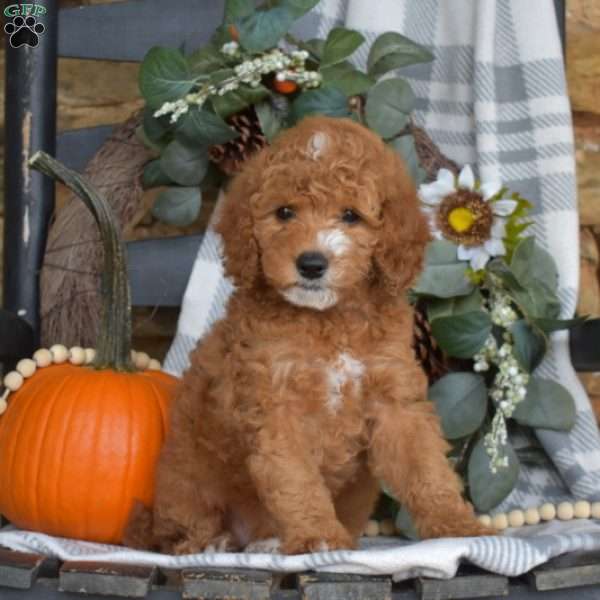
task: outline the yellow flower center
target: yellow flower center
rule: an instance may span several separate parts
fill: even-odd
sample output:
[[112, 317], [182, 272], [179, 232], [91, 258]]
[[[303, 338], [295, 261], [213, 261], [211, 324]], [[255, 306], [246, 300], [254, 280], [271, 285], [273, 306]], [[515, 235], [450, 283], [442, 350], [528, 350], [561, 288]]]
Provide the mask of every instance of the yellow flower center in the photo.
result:
[[448, 218], [448, 222], [454, 231], [461, 233], [469, 230], [472, 226], [476, 219], [476, 215], [468, 208], [464, 207], [457, 207], [450, 211]]

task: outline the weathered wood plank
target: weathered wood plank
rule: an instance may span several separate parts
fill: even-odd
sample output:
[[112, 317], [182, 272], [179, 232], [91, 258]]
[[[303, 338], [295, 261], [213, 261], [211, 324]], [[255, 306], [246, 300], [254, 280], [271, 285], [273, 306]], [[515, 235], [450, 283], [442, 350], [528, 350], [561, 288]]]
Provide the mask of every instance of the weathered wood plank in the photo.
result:
[[44, 560], [43, 556], [35, 554], [16, 552], [8, 549], [0, 548], [0, 586], [19, 589], [29, 589], [33, 584], [41, 566]]
[[460, 575], [448, 580], [438, 579], [420, 578], [416, 580], [416, 586], [419, 597], [423, 600], [442, 600], [476, 598], [507, 596], [509, 592], [509, 579], [503, 576], [485, 573], [487, 574]]
[[322, 573], [309, 573], [298, 575], [298, 585], [302, 600], [391, 600], [392, 594], [392, 583], [390, 577], [382, 576], [365, 576], [344, 574]]
[[182, 597], [186, 599], [209, 600], [269, 600], [273, 581], [272, 574], [265, 571], [234, 569], [186, 569], [182, 571], [183, 589]]
[[150, 567], [99, 562], [69, 561], [63, 564], [59, 573], [59, 590], [69, 592], [139, 598], [147, 595], [156, 577], [157, 567]]
[[600, 552], [577, 552], [560, 556], [533, 570], [528, 576], [529, 582], [539, 591], [544, 591], [600, 584]]

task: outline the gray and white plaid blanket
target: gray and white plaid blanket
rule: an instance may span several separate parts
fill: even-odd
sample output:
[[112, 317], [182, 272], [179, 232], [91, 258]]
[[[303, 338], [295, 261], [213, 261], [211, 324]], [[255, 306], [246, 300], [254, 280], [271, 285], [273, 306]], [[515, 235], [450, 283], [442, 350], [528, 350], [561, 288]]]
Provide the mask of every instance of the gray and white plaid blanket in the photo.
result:
[[[361, 31], [370, 43], [382, 31], [395, 30], [430, 48], [436, 59], [430, 64], [406, 68], [400, 74], [408, 78], [419, 102], [414, 116], [446, 155], [460, 163], [476, 165], [482, 179], [500, 180], [535, 204], [535, 233], [539, 242], [555, 257], [559, 267], [563, 317], [574, 314], [578, 282], [578, 222], [571, 117], [565, 86], [563, 62], [552, 0], [324, 0], [299, 26], [305, 37], [324, 36], [331, 27], [341, 23]], [[393, 573], [400, 579], [419, 575], [452, 577], [459, 560], [466, 559], [489, 570], [516, 576], [557, 554], [578, 549], [600, 548], [600, 526], [583, 520], [519, 529], [506, 536], [463, 540], [442, 540], [409, 545], [400, 544], [366, 552], [340, 552], [292, 557], [223, 554], [180, 557], [145, 556], [119, 548], [69, 542], [23, 532], [0, 532], [0, 544], [72, 557], [135, 562], [159, 562], [165, 566], [202, 565], [293, 570], [319, 569], [368, 573]], [[570, 365], [567, 334], [556, 333], [550, 354], [539, 368], [540, 375], [560, 381], [576, 397], [577, 423], [570, 433], [539, 430], [535, 433], [553, 462], [545, 466], [523, 468], [517, 488], [498, 510], [531, 507], [567, 499], [600, 499], [600, 441], [597, 426], [587, 398]], [[188, 353], [224, 311], [232, 286], [223, 276], [219, 240], [211, 230], [204, 239], [185, 296], [176, 337], [166, 360], [166, 369], [179, 376], [188, 365]], [[361, 49], [358, 60], [364, 63], [368, 49]]]
[[[424, 128], [444, 153], [459, 163], [476, 165], [482, 180], [499, 180], [534, 203], [534, 233], [541, 244], [554, 256], [558, 264], [563, 317], [574, 314], [578, 282], [578, 223], [571, 115], [565, 85], [563, 61], [552, 0], [480, 0], [476, 1], [408, 0], [325, 0], [299, 25], [303, 35], [325, 37], [330, 28], [341, 23], [361, 31], [370, 43], [383, 31], [395, 30], [428, 47], [436, 57], [432, 63], [405, 68], [400, 74], [408, 79], [418, 99], [414, 120]], [[547, 501], [558, 501], [571, 498], [600, 499], [600, 439], [590, 404], [569, 362], [567, 333], [554, 333], [552, 349], [538, 371], [542, 376], [559, 380], [575, 397], [578, 412], [575, 428], [567, 433], [539, 429], [536, 435], [552, 459], [553, 465], [523, 468], [517, 488], [498, 510], [535, 506]], [[176, 337], [166, 360], [166, 369], [178, 375], [186, 368], [189, 352], [216, 319], [223, 315], [232, 286], [223, 276], [218, 237], [209, 230], [200, 250], [184, 300]], [[357, 62], [366, 62], [369, 43], [358, 51]]]

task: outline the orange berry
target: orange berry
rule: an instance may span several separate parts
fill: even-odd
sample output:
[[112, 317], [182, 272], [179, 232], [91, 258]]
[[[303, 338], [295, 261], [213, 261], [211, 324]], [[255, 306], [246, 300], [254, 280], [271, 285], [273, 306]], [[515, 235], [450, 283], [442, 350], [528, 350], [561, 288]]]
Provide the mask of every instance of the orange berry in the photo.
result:
[[239, 40], [239, 34], [238, 30], [236, 26], [232, 24], [231, 23], [228, 27], [228, 29], [229, 33], [232, 40], [238, 42]]
[[274, 89], [278, 92], [282, 94], [287, 95], [294, 93], [298, 88], [297, 82], [290, 80], [282, 80], [284, 81], [274, 80]]

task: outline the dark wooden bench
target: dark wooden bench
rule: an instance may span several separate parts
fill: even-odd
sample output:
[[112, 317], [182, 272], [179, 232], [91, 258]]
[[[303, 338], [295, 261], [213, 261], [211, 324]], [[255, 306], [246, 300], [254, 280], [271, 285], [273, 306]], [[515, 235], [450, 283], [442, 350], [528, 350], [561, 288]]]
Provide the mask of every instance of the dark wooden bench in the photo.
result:
[[491, 574], [470, 566], [463, 566], [454, 578], [447, 580], [421, 578], [395, 583], [390, 576], [367, 576], [321, 573], [283, 574], [237, 569], [185, 569], [178, 571], [147, 567], [94, 562], [62, 562], [33, 554], [18, 553], [0, 549], [0, 599], [5, 600], [58, 600], [77, 594], [91, 598], [147, 598], [153, 600], [173, 600], [183, 598], [214, 600], [435, 600], [506, 597], [520, 600], [546, 598], [555, 600], [596, 599], [600, 596], [600, 562], [598, 553], [577, 553], [559, 557], [521, 578], [512, 578]]

